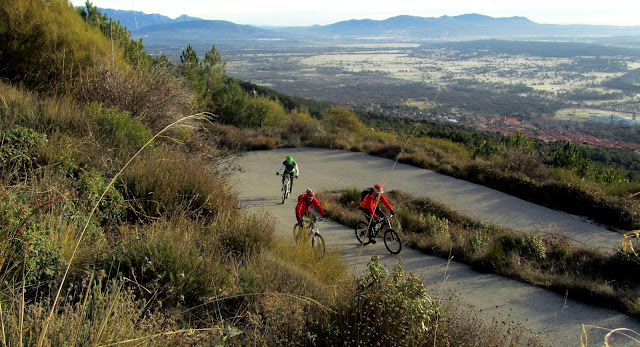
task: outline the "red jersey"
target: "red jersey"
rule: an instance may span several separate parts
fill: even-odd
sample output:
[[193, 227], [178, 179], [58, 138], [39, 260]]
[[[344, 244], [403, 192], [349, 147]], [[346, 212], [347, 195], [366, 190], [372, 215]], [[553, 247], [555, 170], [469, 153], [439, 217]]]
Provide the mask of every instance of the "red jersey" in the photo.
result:
[[[367, 194], [360, 204], [360, 207], [367, 209], [369, 212], [373, 217], [378, 217], [375, 213], [376, 203], [376, 197], [372, 194]], [[380, 194], [380, 197], [379, 201], [383, 203], [387, 208], [389, 211], [393, 211], [393, 209], [390, 204], [384, 196], [383, 194]]]
[[306, 193], [299, 195], [297, 205], [295, 209], [297, 219], [301, 219], [303, 214], [309, 211], [313, 205], [319, 213], [324, 217], [325, 213], [315, 196], [310, 202], [306, 198]]

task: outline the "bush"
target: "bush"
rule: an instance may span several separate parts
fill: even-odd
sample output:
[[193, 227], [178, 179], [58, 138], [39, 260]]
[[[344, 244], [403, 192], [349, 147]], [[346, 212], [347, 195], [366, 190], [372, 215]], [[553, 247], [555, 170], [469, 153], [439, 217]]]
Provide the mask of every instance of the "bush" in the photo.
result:
[[203, 168], [203, 164], [178, 152], [168, 150], [146, 157], [137, 158], [123, 173], [120, 178], [121, 188], [125, 197], [130, 200], [131, 214], [129, 218], [144, 221], [160, 217], [185, 216], [200, 218], [212, 219], [219, 213], [235, 209], [238, 203], [233, 193], [225, 187], [223, 179], [207, 168]]
[[367, 147], [372, 147], [376, 145], [386, 145], [397, 142], [397, 136], [391, 133], [379, 131], [376, 131], [372, 129], [372, 130], [365, 133], [363, 140], [367, 145]]
[[267, 150], [274, 149], [278, 143], [279, 139], [278, 138], [263, 136], [253, 137], [248, 139], [247, 150]]
[[26, 177], [30, 171], [37, 167], [37, 163], [39, 156], [39, 150], [43, 148], [46, 144], [47, 140], [46, 136], [30, 128], [26, 128], [18, 125], [11, 130], [7, 132], [0, 131], [0, 172], [19, 177]]
[[134, 119], [126, 112], [121, 112], [117, 108], [107, 109], [99, 104], [89, 104], [86, 108], [87, 117], [95, 121], [97, 126], [96, 137], [102, 142], [101, 147], [109, 149], [116, 150], [116, 155], [122, 160], [126, 159], [141, 148], [150, 140], [152, 136], [150, 130], [139, 120]]
[[352, 206], [359, 206], [361, 199], [361, 193], [363, 189], [356, 187], [348, 187], [341, 190], [340, 196], [337, 200], [342, 204]]
[[4, 281], [10, 282], [21, 280], [23, 276], [29, 291], [38, 287], [40, 283], [52, 278], [57, 274], [59, 263], [59, 254], [47, 230], [42, 230], [37, 218], [40, 211], [40, 206], [34, 207], [21, 203], [17, 195], [10, 193], [5, 194], [9, 194], [0, 200], [0, 237], [2, 241], [0, 251], [2, 257], [0, 265], [0, 272]]
[[523, 257], [540, 260], [546, 258], [546, 248], [542, 239], [540, 236], [533, 234], [512, 235], [506, 234], [500, 237], [498, 242], [505, 253], [509, 253], [514, 252]]
[[[93, 217], [98, 224], [106, 225], [114, 227], [120, 224], [126, 215], [124, 198], [121, 193], [111, 186], [105, 191], [107, 184], [100, 173], [94, 170], [89, 170], [81, 173], [78, 179], [78, 194], [83, 198], [87, 200], [87, 204], [91, 207], [98, 203], [98, 208]], [[104, 191], [104, 197], [98, 202]]]
[[[162, 332], [167, 320], [158, 315], [150, 314], [145, 300], [137, 300], [132, 290], [122, 288], [122, 282], [110, 281], [103, 282], [98, 273], [99, 279], [82, 281], [75, 292], [83, 292], [81, 301], [70, 293], [61, 296], [50, 320], [46, 337], [46, 344], [54, 346], [73, 345], [100, 345], [117, 344], [130, 339], [140, 338], [144, 340], [153, 335]], [[43, 338], [43, 325], [47, 320], [51, 305], [50, 298], [23, 307], [19, 301], [7, 301], [2, 297], [3, 325], [6, 333], [2, 338], [5, 343], [12, 346], [23, 345], [36, 346], [39, 339]], [[152, 339], [154, 344], [160, 341], [170, 344], [169, 337]]]
[[215, 233], [213, 229], [194, 222], [176, 220], [159, 222], [152, 225], [131, 229], [124, 229], [120, 239], [112, 247], [111, 254], [107, 254], [99, 264], [105, 271], [116, 266], [118, 271], [108, 271], [114, 277], [122, 276], [136, 280], [135, 285], [147, 288], [150, 292], [145, 291], [141, 292], [148, 299], [153, 299], [164, 305], [172, 305], [198, 302], [202, 297], [210, 297], [227, 290], [230, 285], [229, 270], [218, 255], [220, 244], [215, 241]]
[[239, 258], [253, 255], [258, 253], [270, 245], [273, 239], [274, 225], [274, 221], [254, 216], [244, 216], [246, 217], [229, 220], [225, 223], [216, 226], [216, 234], [219, 241], [225, 252]]
[[375, 145], [371, 146], [368, 152], [369, 154], [380, 157], [390, 159], [395, 159], [400, 153], [402, 149], [400, 145], [393, 143], [387, 144]]
[[419, 223], [424, 233], [428, 236], [449, 236], [449, 224], [447, 219], [443, 217], [439, 218], [431, 213], [427, 213], [426, 215], [419, 215]]
[[194, 96], [176, 77], [172, 76], [168, 69], [160, 65], [147, 69], [140, 66], [136, 69], [128, 67], [119, 68], [109, 67], [98, 69], [100, 73], [93, 78], [84, 80], [77, 88], [75, 93], [79, 99], [87, 103], [101, 103], [107, 108], [115, 108], [127, 113], [134, 119], [156, 132], [178, 119], [189, 114], [194, 107]]
[[548, 181], [551, 176], [547, 167], [543, 164], [539, 154], [537, 152], [531, 153], [528, 152], [524, 149], [518, 148], [506, 150], [502, 159], [497, 164], [497, 169], [504, 171], [506, 173], [515, 175], [521, 177], [525, 177], [540, 183]]
[[397, 264], [391, 275], [379, 263], [379, 258], [374, 254], [365, 274], [356, 281], [356, 291], [355, 298], [342, 304], [340, 312], [330, 315], [328, 326], [316, 326], [312, 328], [318, 339], [317, 343], [323, 345], [338, 345], [348, 341], [357, 341], [357, 345], [425, 345], [431, 343], [435, 332], [435, 323], [440, 313], [440, 307], [427, 293], [426, 288], [422, 280], [411, 275], [407, 276], [402, 267]]
[[3, 44], [3, 49], [0, 54], [1, 77], [47, 93], [63, 93], [77, 81], [92, 74], [96, 63], [119, 65], [123, 62], [121, 56], [116, 51], [114, 57], [111, 42], [96, 28], [89, 28], [68, 2], [57, 0], [44, 3], [35, 0], [2, 1], [0, 16], [0, 40]]

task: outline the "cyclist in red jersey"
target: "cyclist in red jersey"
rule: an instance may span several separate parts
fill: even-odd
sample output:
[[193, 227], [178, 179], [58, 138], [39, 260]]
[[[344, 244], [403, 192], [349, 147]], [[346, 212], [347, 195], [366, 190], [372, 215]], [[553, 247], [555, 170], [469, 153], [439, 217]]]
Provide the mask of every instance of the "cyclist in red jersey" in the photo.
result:
[[[364, 214], [369, 222], [372, 218], [383, 217], [385, 216], [382, 210], [378, 206], [378, 202], [382, 202], [389, 211], [392, 217], [395, 213], [392, 207], [383, 194], [383, 188], [379, 184], [375, 184], [372, 189], [370, 188], [360, 203], [359, 210], [363, 211]], [[372, 221], [370, 224], [369, 231], [371, 231], [371, 228], [376, 224]], [[370, 238], [369, 240], [371, 243], [375, 243], [375, 239]], [[365, 190], [364, 194], [368, 190]]]
[[303, 216], [307, 215], [311, 218], [314, 218], [313, 214], [310, 211], [311, 207], [315, 207], [322, 217], [326, 217], [326, 213], [322, 208], [314, 193], [312, 189], [307, 189], [305, 193], [301, 194], [298, 198], [298, 202], [295, 208], [296, 218], [300, 226], [302, 226], [302, 222]]

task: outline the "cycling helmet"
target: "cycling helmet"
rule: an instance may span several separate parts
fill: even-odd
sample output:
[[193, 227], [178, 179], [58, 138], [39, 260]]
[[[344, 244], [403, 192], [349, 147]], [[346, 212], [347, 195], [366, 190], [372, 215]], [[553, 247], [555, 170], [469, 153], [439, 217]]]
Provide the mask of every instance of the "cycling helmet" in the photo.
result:
[[286, 161], [290, 163], [293, 162], [293, 157], [291, 156], [287, 156], [286, 159]]
[[378, 184], [376, 184], [373, 186], [374, 192], [379, 194], [383, 193], [383, 187]]
[[312, 200], [315, 195], [312, 189], [308, 189], [307, 188], [306, 193], [305, 197], [309, 200]]

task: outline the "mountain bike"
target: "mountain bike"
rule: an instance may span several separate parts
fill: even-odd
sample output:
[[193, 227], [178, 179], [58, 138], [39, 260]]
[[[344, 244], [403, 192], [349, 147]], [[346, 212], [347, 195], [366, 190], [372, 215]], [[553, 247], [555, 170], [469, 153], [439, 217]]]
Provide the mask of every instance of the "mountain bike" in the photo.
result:
[[356, 225], [355, 230], [356, 238], [362, 245], [366, 245], [370, 243], [375, 243], [375, 239], [380, 232], [384, 229], [383, 238], [386, 249], [393, 255], [399, 254], [402, 248], [402, 244], [400, 236], [391, 226], [390, 217], [384, 216], [386, 217], [376, 217], [371, 223], [371, 235], [369, 235], [368, 229], [369, 223], [366, 221], [359, 221]]
[[324, 239], [316, 225], [317, 222], [322, 220], [325, 218], [313, 218], [303, 217], [302, 228], [297, 222], [294, 226], [293, 233], [294, 239], [297, 242], [309, 242], [306, 240], [310, 239], [312, 248], [316, 257], [321, 259], [325, 253], [325, 244]]
[[288, 197], [290, 193], [291, 187], [291, 178], [289, 174], [285, 172], [281, 175], [283, 175], [282, 192], [282, 205]]

